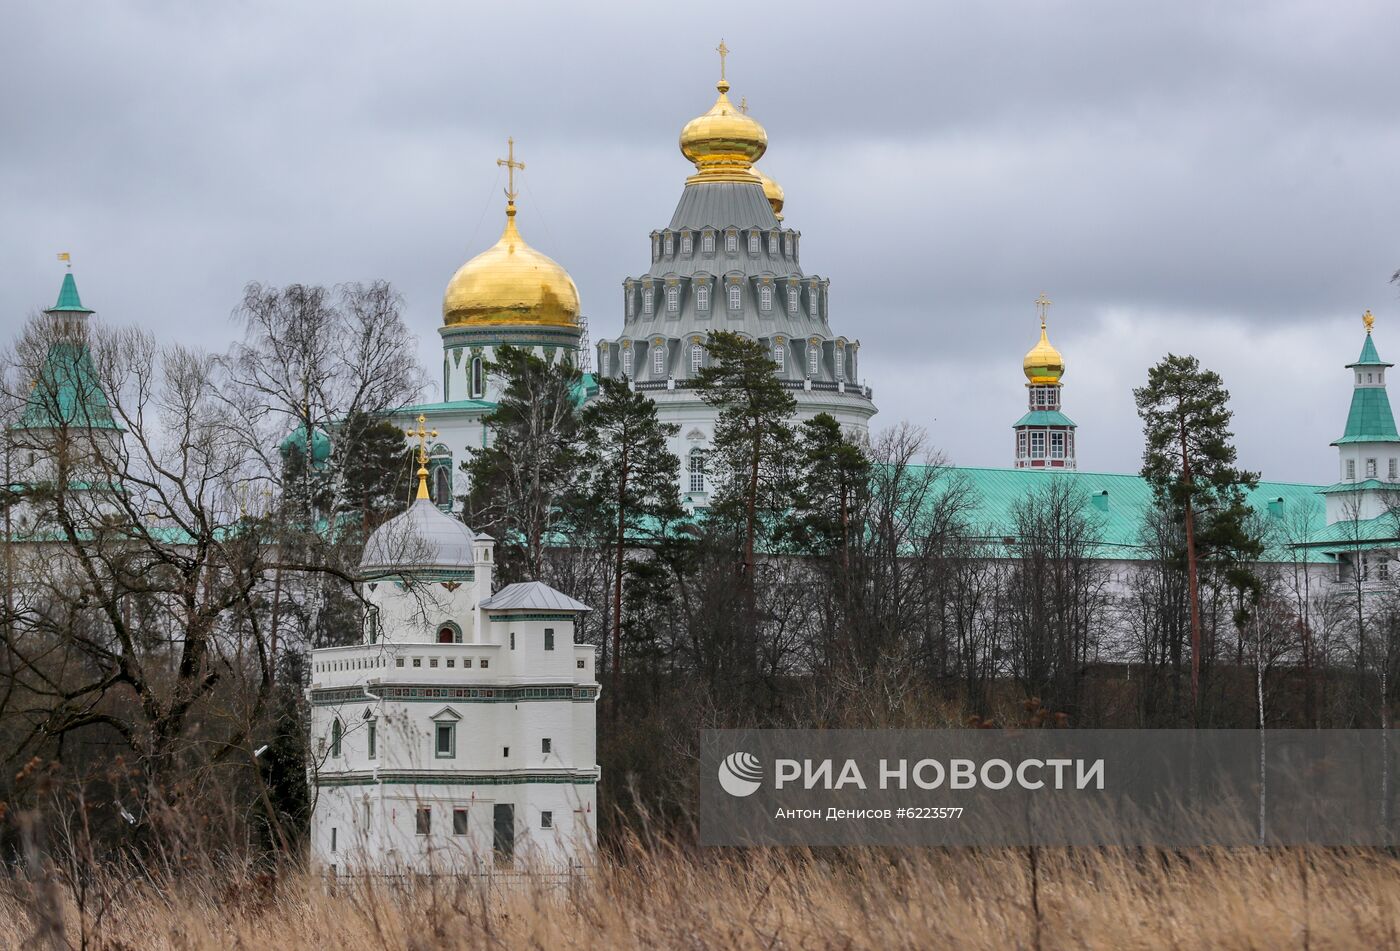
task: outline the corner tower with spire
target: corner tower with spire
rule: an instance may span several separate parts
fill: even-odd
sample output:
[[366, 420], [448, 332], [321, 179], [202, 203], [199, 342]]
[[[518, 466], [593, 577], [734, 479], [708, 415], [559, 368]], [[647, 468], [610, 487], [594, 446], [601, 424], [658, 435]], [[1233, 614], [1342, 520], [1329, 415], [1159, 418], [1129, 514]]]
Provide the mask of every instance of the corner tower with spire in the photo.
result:
[[659, 418], [680, 427], [669, 448], [682, 460], [680, 494], [689, 507], [706, 507], [712, 487], [704, 462], [713, 438], [717, 412], [693, 390], [694, 380], [708, 363], [707, 343], [710, 332], [731, 331], [760, 342], [771, 355], [781, 384], [794, 392], [799, 420], [828, 412], [849, 432], [864, 433], [876, 410], [871, 389], [859, 380], [859, 341], [832, 331], [829, 281], [799, 267], [801, 234], [782, 221], [785, 194], [778, 184], [754, 165], [767, 154], [769, 136], [743, 103], [732, 103], [725, 65], [729, 50], [721, 41], [717, 96], [709, 110], [685, 124], [678, 139], [681, 153], [693, 166], [668, 226], [650, 233], [650, 267], [642, 275], [623, 279], [623, 331], [618, 337], [597, 343], [596, 372], [599, 376], [626, 379], [657, 402]]
[[1076, 469], [1076, 424], [1061, 411], [1062, 377], [1065, 370], [1065, 363], [1059, 351], [1049, 343], [1047, 332], [1047, 311], [1052, 302], [1042, 293], [1036, 301], [1040, 320], [1040, 340], [1023, 358], [1023, 371], [1027, 381], [1028, 410], [1015, 424], [1015, 468]]
[[1339, 450], [1339, 482], [1324, 491], [1327, 501], [1327, 518], [1329, 523], [1346, 520], [1375, 518], [1389, 511], [1400, 482], [1400, 440], [1386, 389], [1385, 372], [1394, 365], [1380, 359], [1373, 337], [1374, 318], [1368, 309], [1362, 317], [1365, 333], [1361, 352], [1356, 361], [1345, 366], [1353, 373], [1353, 393], [1343, 434], [1331, 444]]

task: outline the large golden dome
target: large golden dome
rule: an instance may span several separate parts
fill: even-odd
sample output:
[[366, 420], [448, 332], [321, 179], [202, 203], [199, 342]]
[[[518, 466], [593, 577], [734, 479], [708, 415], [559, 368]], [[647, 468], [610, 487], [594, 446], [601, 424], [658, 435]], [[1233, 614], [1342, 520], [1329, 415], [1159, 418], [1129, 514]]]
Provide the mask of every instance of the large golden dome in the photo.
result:
[[577, 326], [580, 307], [577, 288], [567, 271], [552, 259], [529, 246], [520, 235], [515, 222], [516, 210], [514, 201], [507, 203], [505, 229], [495, 244], [460, 267], [446, 287], [443, 304], [443, 319], [446, 326], [497, 326], [512, 325]]
[[776, 218], [780, 221], [782, 220], [782, 211], [785, 200], [785, 192], [779, 184], [754, 166], [753, 171], [758, 175], [763, 187], [765, 196], [769, 202]]
[[1030, 384], [1057, 384], [1064, 373], [1065, 367], [1063, 358], [1059, 351], [1049, 343], [1044, 318], [1042, 318], [1040, 340], [1026, 355], [1023, 360], [1023, 370]]
[[760, 183], [761, 179], [751, 168], [767, 149], [767, 133], [759, 123], [737, 108], [728, 98], [729, 83], [723, 77], [716, 85], [719, 95], [713, 107], [706, 113], [688, 122], [681, 132], [679, 142], [682, 153], [696, 165], [697, 173], [687, 179], [687, 183], [704, 182], [726, 182]]

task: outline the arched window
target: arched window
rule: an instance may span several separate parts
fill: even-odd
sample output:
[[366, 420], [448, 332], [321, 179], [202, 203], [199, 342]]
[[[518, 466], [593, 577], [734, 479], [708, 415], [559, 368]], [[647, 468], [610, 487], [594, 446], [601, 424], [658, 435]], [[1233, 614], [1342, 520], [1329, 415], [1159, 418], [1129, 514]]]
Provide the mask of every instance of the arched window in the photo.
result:
[[333, 720], [331, 728], [331, 750], [330, 755], [333, 757], [340, 757], [342, 753], [343, 726], [339, 718]]
[[820, 365], [820, 344], [816, 341], [809, 341], [808, 346], [808, 376], [814, 378], [818, 376]]
[[693, 250], [693, 239], [691, 233], [687, 232], [682, 234], [681, 249], [683, 255], [690, 255]]
[[750, 231], [748, 238], [748, 250], [751, 255], [755, 255], [760, 253], [760, 237], [759, 233], [755, 231]]
[[773, 288], [769, 285], [763, 285], [760, 289], [760, 309], [764, 312], [771, 312], [772, 308], [773, 294]]
[[731, 230], [726, 233], [726, 252], [731, 254], [737, 252], [737, 232]]
[[697, 311], [708, 312], [709, 306], [710, 291], [708, 285], [704, 283], [695, 284], [695, 298]]
[[668, 286], [666, 289], [666, 301], [668, 313], [673, 314], [678, 313], [679, 307], [679, 289], [675, 286]]
[[781, 373], [785, 367], [785, 349], [784, 344], [780, 341], [775, 341], [773, 348], [773, 355], [774, 363]]
[[731, 311], [738, 311], [741, 307], [741, 287], [737, 284], [731, 284], [728, 289], [728, 306]]
[[795, 286], [789, 286], [787, 293], [787, 307], [789, 314], [797, 314], [799, 306], [799, 289]]
[[693, 448], [689, 454], [688, 464], [689, 478], [689, 491], [695, 493], [705, 492], [705, 451], [700, 448]]
[[649, 315], [653, 312], [653, 290], [650, 286], [643, 289], [643, 313]]
[[472, 398], [480, 398], [484, 393], [484, 369], [482, 357], [472, 357], [471, 368], [471, 394]]
[[706, 231], [702, 236], [702, 253], [711, 254], [715, 251], [715, 238], [714, 233], [710, 231]]
[[462, 631], [454, 622], [447, 622], [440, 625], [437, 636], [437, 643], [446, 644], [462, 643]]
[[692, 374], [696, 373], [703, 367], [703, 349], [699, 343], [692, 343], [690, 351], [690, 367]]
[[633, 369], [632, 364], [632, 349], [629, 347], [624, 347], [622, 351], [622, 373], [624, 377], [631, 378]]
[[452, 500], [450, 467], [444, 464], [436, 467], [434, 471], [434, 502], [440, 507], [451, 506]]
[[665, 352], [663, 343], [658, 342], [653, 345], [653, 375], [659, 376], [665, 373]]

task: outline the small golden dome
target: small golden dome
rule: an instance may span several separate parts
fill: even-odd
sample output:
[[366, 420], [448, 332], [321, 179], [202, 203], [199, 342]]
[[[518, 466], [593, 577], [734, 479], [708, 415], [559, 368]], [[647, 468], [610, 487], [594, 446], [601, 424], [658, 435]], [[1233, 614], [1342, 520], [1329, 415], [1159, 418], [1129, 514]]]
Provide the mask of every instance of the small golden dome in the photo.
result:
[[1065, 366], [1063, 358], [1059, 351], [1049, 343], [1044, 319], [1042, 317], [1040, 341], [1026, 355], [1023, 360], [1023, 370], [1030, 384], [1057, 384], [1065, 371]]
[[698, 182], [729, 182], [758, 183], [762, 180], [751, 168], [767, 149], [767, 133], [759, 123], [734, 106], [727, 96], [730, 85], [723, 77], [716, 85], [719, 95], [713, 107], [706, 113], [688, 122], [681, 132], [679, 142], [682, 153], [696, 165], [697, 173], [686, 180], [688, 184]]
[[507, 203], [505, 229], [495, 244], [463, 265], [450, 280], [444, 295], [443, 316], [445, 326], [473, 325], [478, 326], [531, 325], [577, 326], [580, 307], [577, 288], [567, 271], [552, 259], [530, 247], [521, 236], [516, 227], [514, 201]]
[[765, 196], [769, 202], [776, 218], [781, 221], [785, 197], [785, 193], [781, 186], [756, 167], [752, 169], [759, 177], [763, 186]]

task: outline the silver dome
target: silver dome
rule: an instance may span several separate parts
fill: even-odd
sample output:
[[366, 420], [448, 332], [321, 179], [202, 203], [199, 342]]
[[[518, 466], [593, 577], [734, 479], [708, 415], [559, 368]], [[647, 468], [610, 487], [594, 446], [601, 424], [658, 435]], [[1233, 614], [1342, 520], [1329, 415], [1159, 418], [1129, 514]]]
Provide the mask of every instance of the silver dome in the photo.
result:
[[384, 573], [431, 569], [467, 569], [474, 565], [473, 544], [476, 538], [470, 528], [460, 520], [444, 513], [428, 499], [418, 499], [404, 512], [386, 522], [373, 532], [366, 544], [360, 564], [361, 571], [367, 573]]

